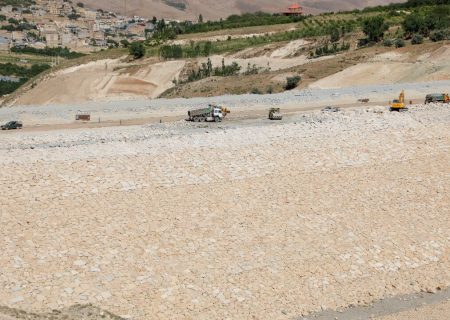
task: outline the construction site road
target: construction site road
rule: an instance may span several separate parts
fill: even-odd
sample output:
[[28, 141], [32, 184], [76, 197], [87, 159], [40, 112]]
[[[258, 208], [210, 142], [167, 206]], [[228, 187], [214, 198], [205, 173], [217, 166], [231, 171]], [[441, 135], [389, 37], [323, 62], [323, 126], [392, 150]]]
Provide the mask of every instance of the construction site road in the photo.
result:
[[[401, 90], [405, 90], [407, 102], [422, 103], [426, 94], [436, 92], [447, 92], [450, 85], [450, 81], [435, 81], [436, 82], [361, 86], [337, 89], [314, 89], [294, 90], [278, 94], [264, 95], [234, 95], [205, 98], [110, 101], [103, 101], [69, 105], [20, 106], [0, 108], [0, 121], [20, 120], [24, 123], [24, 127], [35, 127], [45, 125], [67, 125], [58, 128], [95, 127], [140, 124], [163, 121], [171, 121], [185, 118], [189, 109], [193, 109], [212, 104], [216, 104], [228, 107], [232, 110], [231, 117], [243, 118], [263, 115], [270, 107], [280, 107], [284, 113], [318, 109], [328, 106], [357, 106], [357, 100], [367, 98], [374, 104], [387, 106], [390, 100], [396, 98]], [[76, 114], [90, 113], [92, 125], [74, 124]]]

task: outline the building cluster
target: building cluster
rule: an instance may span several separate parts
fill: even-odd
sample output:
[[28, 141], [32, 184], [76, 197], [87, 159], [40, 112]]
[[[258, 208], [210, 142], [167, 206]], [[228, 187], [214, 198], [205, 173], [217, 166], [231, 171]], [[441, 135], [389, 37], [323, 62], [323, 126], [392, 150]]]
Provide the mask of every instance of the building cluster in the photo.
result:
[[52, 47], [66, 47], [76, 51], [88, 51], [97, 50], [102, 47], [115, 46], [122, 40], [135, 41], [141, 41], [150, 36], [154, 29], [154, 24], [140, 17], [131, 17], [119, 16], [111, 12], [105, 12], [101, 10], [94, 10], [86, 8], [80, 4], [65, 0], [35, 0], [36, 4], [26, 8], [9, 6], [2, 6], [0, 10], [0, 50], [7, 50], [15, 46], [28, 46], [37, 48]]

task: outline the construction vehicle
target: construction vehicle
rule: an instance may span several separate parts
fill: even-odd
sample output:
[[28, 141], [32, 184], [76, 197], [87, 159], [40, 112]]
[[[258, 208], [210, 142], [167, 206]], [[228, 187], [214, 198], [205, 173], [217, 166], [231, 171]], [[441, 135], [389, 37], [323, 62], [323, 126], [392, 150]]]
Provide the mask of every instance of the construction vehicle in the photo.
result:
[[224, 117], [228, 114], [232, 112], [227, 108], [225, 107], [221, 107], [222, 113]]
[[77, 122], [78, 121], [90, 121], [91, 119], [91, 118], [90, 114], [77, 114], [75, 118]]
[[20, 121], [11, 121], [7, 123], [6, 124], [1, 126], [1, 130], [7, 130], [22, 129], [23, 125]]
[[[192, 110], [188, 111], [188, 121], [201, 122], [221, 122], [226, 114], [230, 112], [228, 109], [213, 105], [210, 105], [206, 108], [204, 108]], [[223, 110], [224, 108], [225, 112], [224, 114]]]
[[390, 111], [396, 111], [398, 112], [403, 111], [407, 111], [408, 109], [405, 104], [405, 97], [404, 90], [401, 92], [398, 99], [394, 99], [390, 105]]
[[426, 95], [425, 102], [425, 104], [432, 103], [450, 103], [450, 98], [449, 94], [445, 93], [441, 93], [443, 94], [430, 94]]
[[268, 118], [271, 120], [282, 120], [283, 116], [281, 112], [280, 113], [280, 108], [273, 108], [269, 109], [269, 114]]

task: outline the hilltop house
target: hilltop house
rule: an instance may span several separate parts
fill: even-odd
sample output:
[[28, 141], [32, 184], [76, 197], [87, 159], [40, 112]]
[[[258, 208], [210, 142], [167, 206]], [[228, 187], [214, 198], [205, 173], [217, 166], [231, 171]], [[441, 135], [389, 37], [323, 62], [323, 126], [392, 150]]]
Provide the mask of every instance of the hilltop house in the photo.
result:
[[286, 16], [301, 16], [303, 13], [303, 8], [298, 4], [293, 4], [285, 11], [282, 14]]

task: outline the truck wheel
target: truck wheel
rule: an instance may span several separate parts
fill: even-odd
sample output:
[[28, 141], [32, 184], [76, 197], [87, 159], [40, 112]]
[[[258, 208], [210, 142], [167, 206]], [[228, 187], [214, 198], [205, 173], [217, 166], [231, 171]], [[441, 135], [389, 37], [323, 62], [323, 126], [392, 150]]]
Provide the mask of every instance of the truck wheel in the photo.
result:
[[215, 122], [219, 122], [220, 121], [219, 117], [215, 117], [214, 120]]

